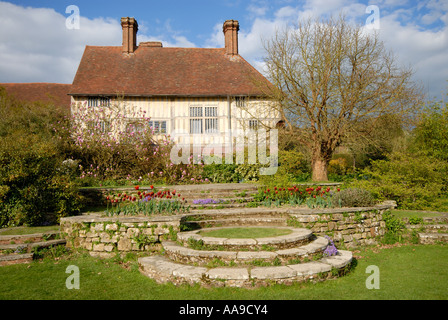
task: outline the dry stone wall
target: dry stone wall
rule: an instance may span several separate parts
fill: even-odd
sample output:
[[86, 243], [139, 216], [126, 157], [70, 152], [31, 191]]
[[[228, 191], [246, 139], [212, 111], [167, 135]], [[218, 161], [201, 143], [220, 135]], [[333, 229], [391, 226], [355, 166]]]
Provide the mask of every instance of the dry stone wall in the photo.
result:
[[294, 226], [307, 228], [313, 231], [317, 235], [329, 235], [335, 243], [343, 244], [348, 248], [363, 245], [367, 245], [376, 244], [378, 236], [383, 236], [386, 231], [386, 224], [383, 218], [383, 214], [391, 208], [386, 205], [366, 208], [348, 208], [334, 209], [316, 212], [299, 212], [292, 210], [288, 211], [290, 216], [288, 223]]
[[67, 241], [67, 247], [82, 248], [88, 250], [92, 256], [107, 257], [118, 253], [146, 251], [150, 250], [154, 245], [159, 242], [161, 237], [167, 236], [171, 233], [179, 231], [180, 218], [175, 216], [169, 217], [157, 217], [153, 218], [141, 217], [132, 217], [110, 218], [94, 216], [75, 216], [61, 219], [61, 230]]

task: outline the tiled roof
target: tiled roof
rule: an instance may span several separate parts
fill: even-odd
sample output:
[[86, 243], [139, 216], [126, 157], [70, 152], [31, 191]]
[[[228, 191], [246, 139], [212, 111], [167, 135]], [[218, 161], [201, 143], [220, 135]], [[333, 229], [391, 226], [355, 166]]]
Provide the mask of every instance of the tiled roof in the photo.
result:
[[134, 54], [122, 54], [122, 47], [111, 47], [87, 46], [74, 79], [71, 94], [76, 95], [113, 95], [117, 94], [143, 96], [171, 95], [176, 96], [217, 96], [240, 95], [262, 95], [263, 91], [255, 83], [263, 83], [266, 87], [271, 85], [261, 74], [239, 55], [227, 55], [224, 49], [188, 48], [138, 47]]
[[9, 95], [13, 96], [17, 99], [21, 101], [51, 103], [57, 106], [61, 106], [63, 107], [70, 108], [71, 103], [71, 99], [68, 94], [72, 84], [39, 83], [0, 83], [0, 87], [4, 87]]

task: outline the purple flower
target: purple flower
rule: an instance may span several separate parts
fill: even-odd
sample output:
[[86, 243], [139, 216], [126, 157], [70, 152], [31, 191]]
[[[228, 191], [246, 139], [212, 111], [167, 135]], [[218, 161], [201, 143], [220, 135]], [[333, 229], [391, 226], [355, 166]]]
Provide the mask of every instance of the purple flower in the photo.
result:
[[201, 199], [193, 200], [193, 204], [216, 204], [221, 202], [221, 200], [215, 200], [210, 198], [208, 199]]
[[334, 244], [332, 240], [329, 236], [325, 235], [325, 239], [326, 237], [329, 242], [329, 245], [327, 247], [323, 252], [324, 256], [334, 256], [338, 254], [338, 251]]

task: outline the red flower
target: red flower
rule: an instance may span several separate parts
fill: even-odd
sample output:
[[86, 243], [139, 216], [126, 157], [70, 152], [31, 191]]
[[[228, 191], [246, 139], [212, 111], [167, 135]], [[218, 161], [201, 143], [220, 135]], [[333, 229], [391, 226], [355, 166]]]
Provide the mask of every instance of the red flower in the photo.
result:
[[134, 187], [136, 189], [134, 190], [139, 190], [139, 185], [138, 185]]
[[155, 187], [152, 185], [150, 185], [150, 188], [153, 189]]

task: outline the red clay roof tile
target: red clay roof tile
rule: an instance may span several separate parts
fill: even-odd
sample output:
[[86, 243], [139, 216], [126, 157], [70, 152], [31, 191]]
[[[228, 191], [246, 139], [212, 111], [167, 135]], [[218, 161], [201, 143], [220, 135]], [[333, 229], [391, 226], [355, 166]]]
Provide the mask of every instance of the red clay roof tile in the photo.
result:
[[36, 102], [51, 103], [57, 106], [65, 107], [69, 110], [71, 103], [71, 99], [68, 94], [72, 85], [70, 84], [42, 83], [0, 83], [0, 87], [4, 87], [9, 95], [13, 96], [20, 101]]
[[260, 82], [267, 86], [271, 85], [261, 74], [239, 55], [234, 56], [226, 55], [225, 49], [189, 48], [169, 48], [140, 46], [133, 54], [122, 54], [122, 47], [111, 47], [87, 46], [74, 79], [70, 94], [75, 95], [115, 95], [156, 96], [160, 95], [185, 96], [217, 96], [240, 95], [262, 95], [263, 91], [255, 84]]

